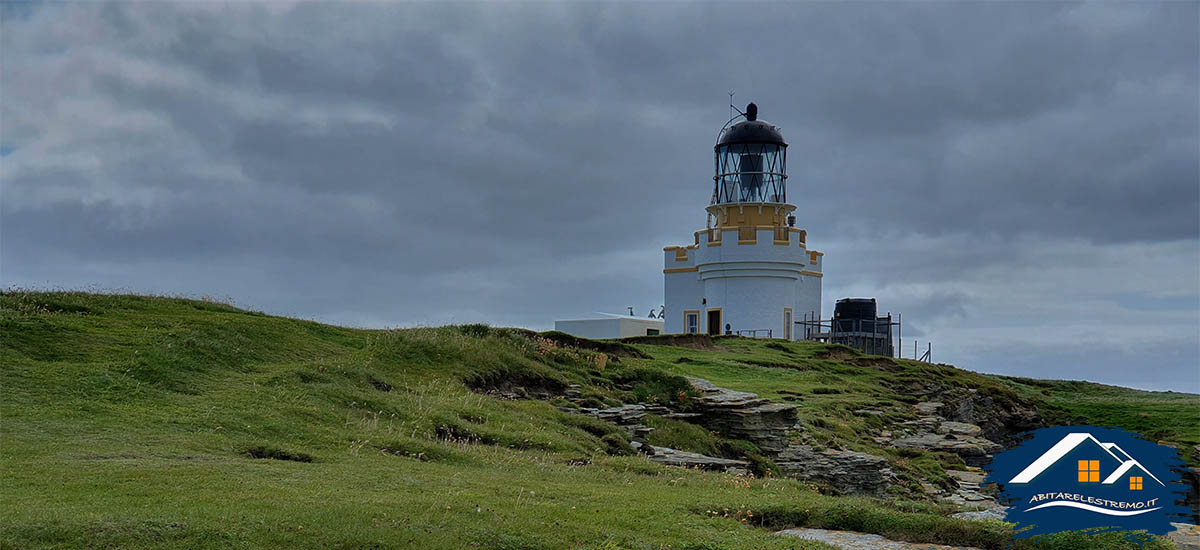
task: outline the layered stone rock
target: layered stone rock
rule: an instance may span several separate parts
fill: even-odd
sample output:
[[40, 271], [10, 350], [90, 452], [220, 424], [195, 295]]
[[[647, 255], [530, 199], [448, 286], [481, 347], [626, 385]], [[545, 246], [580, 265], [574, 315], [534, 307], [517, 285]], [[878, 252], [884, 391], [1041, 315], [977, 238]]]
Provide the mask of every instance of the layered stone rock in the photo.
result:
[[818, 451], [808, 445], [792, 444], [775, 457], [775, 463], [785, 475], [808, 481], [816, 481], [827, 485], [843, 494], [859, 494], [878, 495], [883, 493], [896, 479], [894, 472], [890, 469], [887, 459], [871, 454], [853, 451], [822, 450]]
[[[902, 449], [913, 449], [954, 453], [962, 457], [965, 463], [971, 466], [981, 466], [990, 461], [991, 455], [1002, 450], [1003, 446], [984, 437], [982, 427], [969, 423], [949, 420], [936, 416], [923, 416], [918, 419], [902, 423], [898, 428], [904, 432], [899, 437], [885, 439], [875, 438], [878, 442]], [[918, 412], [928, 414], [932, 411], [944, 409], [944, 404], [937, 402], [928, 402], [916, 405]]]
[[1000, 445], [982, 438], [967, 437], [930, 433], [921, 434], [894, 439], [891, 444], [896, 448], [946, 452], [957, 454], [970, 466], [982, 466], [989, 462], [992, 454], [1002, 449]]
[[[797, 423], [796, 406], [784, 403], [772, 403], [753, 393], [721, 388], [704, 379], [688, 378], [692, 386], [699, 394], [687, 412], [673, 411], [660, 405], [630, 404], [600, 409], [594, 408], [565, 409], [611, 422], [626, 429], [634, 438], [632, 445], [651, 460], [667, 465], [730, 472], [744, 472], [750, 465], [745, 461], [715, 457], [669, 448], [650, 445], [645, 439], [652, 429], [640, 423], [648, 413], [698, 424], [727, 438], [745, 440], [755, 444], [765, 456], [773, 460], [783, 474], [803, 480], [820, 482], [843, 494], [881, 495], [897, 479], [886, 458], [861, 452], [832, 450], [817, 451], [812, 446], [793, 443], [789, 438]], [[971, 432], [970, 428], [947, 423], [946, 433]], [[930, 431], [938, 429], [938, 421], [928, 425]], [[574, 401], [579, 396], [567, 396]]]
[[1004, 510], [995, 501], [994, 497], [983, 486], [985, 476], [984, 472], [974, 471], [946, 470], [947, 474], [956, 481], [957, 489], [949, 495], [942, 497], [942, 500], [962, 506], [968, 506], [983, 507], [988, 510], [997, 509]]
[[651, 445], [644, 445], [639, 443], [634, 446], [641, 452], [645, 453], [646, 457], [653, 461], [667, 465], [705, 470], [722, 471], [733, 473], [744, 473], [749, 464], [745, 461], [721, 458], [664, 447], [659, 447]]
[[746, 440], [756, 444], [765, 456], [773, 456], [785, 450], [789, 444], [788, 433], [797, 422], [796, 405], [769, 402], [753, 393], [737, 391], [718, 387], [704, 379], [688, 378], [691, 385], [700, 395], [695, 401], [693, 411], [697, 416], [687, 419], [729, 438]]

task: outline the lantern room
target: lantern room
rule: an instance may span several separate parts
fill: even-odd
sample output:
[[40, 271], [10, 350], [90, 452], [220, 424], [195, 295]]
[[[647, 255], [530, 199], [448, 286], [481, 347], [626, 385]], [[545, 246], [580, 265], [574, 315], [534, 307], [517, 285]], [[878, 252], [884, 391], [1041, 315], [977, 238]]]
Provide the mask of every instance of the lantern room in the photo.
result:
[[780, 204], [787, 203], [786, 190], [786, 144], [780, 131], [776, 126], [757, 118], [757, 106], [751, 102], [746, 109], [744, 120], [723, 129], [714, 148], [715, 158], [714, 190], [710, 205], [755, 203], [767, 203]]

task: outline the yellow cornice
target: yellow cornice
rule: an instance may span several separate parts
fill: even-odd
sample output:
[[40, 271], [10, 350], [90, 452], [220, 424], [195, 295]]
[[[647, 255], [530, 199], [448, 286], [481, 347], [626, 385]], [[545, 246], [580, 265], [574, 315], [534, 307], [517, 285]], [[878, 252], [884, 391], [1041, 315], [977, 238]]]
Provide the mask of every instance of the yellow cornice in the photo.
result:
[[[736, 230], [742, 226], [730, 225], [724, 226], [716, 226], [711, 229], [716, 230]], [[802, 233], [806, 233], [806, 230], [794, 227], [787, 227], [787, 230], [791, 232]], [[754, 226], [758, 229], [775, 229], [781, 226], [765, 225]], [[707, 232], [709, 229], [703, 229], [694, 232], [694, 235], [698, 235]]]
[[699, 268], [695, 267], [684, 267], [682, 268], [668, 268], [663, 270], [664, 274], [678, 273], [689, 272], [697, 272]]
[[815, 272], [806, 270], [802, 270], [800, 274], [814, 277], [821, 278], [823, 277], [823, 273]]

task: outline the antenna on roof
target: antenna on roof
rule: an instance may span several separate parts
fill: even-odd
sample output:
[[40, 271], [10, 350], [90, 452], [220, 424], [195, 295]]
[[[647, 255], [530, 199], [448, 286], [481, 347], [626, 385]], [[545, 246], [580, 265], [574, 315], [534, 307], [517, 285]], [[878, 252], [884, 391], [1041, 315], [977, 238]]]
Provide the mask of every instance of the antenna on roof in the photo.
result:
[[[735, 93], [734, 91], [728, 91], [729, 98], [730, 118], [722, 127], [718, 134], [716, 141], [719, 141], [722, 134], [725, 130], [733, 121], [739, 117], [746, 117], [747, 113], [744, 113], [733, 104], [733, 97]], [[732, 114], [736, 111], [736, 115]]]

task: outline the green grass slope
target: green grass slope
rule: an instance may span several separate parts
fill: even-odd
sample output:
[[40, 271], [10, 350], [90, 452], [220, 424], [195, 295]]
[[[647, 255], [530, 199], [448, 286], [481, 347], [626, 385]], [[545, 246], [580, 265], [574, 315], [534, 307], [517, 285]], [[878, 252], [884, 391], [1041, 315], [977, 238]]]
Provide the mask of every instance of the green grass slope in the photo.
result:
[[[681, 375], [704, 377], [723, 386], [796, 402], [815, 442], [888, 454], [863, 435], [907, 414], [901, 405], [917, 399], [894, 389], [929, 380], [1047, 407], [1061, 415], [1139, 422], [1163, 432], [1155, 436], [1194, 446], [1197, 426], [1179, 420], [1200, 411], [1196, 396], [1152, 394], [1099, 386], [1002, 379], [942, 366], [900, 361], [880, 367], [835, 347], [723, 338], [708, 350], [674, 346], [670, 341], [600, 342], [477, 325], [385, 331], [348, 329], [251, 312], [213, 302], [157, 297], [7, 291], [0, 295], [0, 548], [639, 548], [821, 548], [819, 544], [774, 537], [770, 530], [800, 525], [871, 532], [906, 540], [1003, 548], [1012, 535], [1004, 524], [950, 520], [951, 508], [922, 500], [911, 484], [917, 476], [936, 478], [953, 457], [891, 456], [906, 478], [889, 500], [838, 497], [818, 486], [772, 477], [749, 478], [663, 467], [631, 454], [625, 434], [611, 424], [560, 411], [563, 401], [497, 398], [486, 390], [559, 393], [573, 383], [595, 405], [654, 400], [686, 407], [690, 395]], [[728, 455], [752, 455], [752, 447], [679, 422], [653, 418], [657, 443]], [[1061, 535], [1038, 548], [1129, 547], [1116, 533], [1100, 537]], [[862, 407], [888, 408], [885, 418], [853, 414]], [[1129, 415], [1112, 412], [1112, 403], [1129, 403]]]

